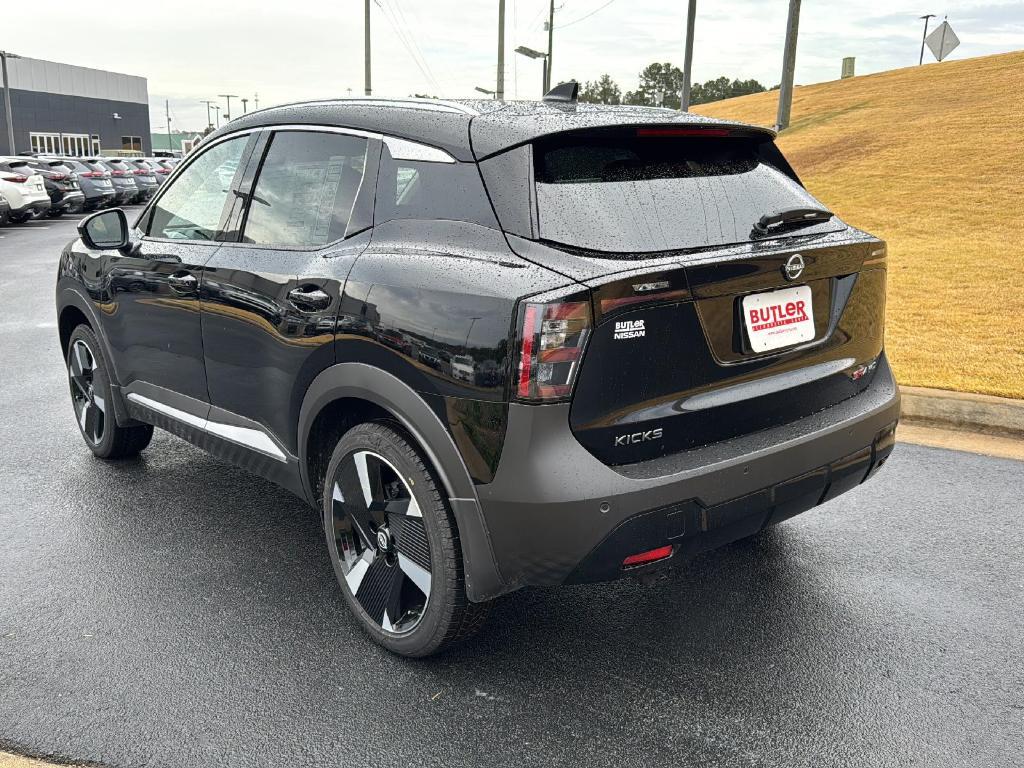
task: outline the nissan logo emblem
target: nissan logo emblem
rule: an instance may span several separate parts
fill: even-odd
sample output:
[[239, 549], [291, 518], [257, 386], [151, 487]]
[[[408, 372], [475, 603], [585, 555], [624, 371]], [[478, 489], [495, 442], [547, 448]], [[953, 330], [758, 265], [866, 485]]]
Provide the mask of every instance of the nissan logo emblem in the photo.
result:
[[794, 254], [783, 264], [783, 272], [786, 279], [792, 281], [798, 279], [802, 274], [805, 268], [805, 263], [801, 254]]

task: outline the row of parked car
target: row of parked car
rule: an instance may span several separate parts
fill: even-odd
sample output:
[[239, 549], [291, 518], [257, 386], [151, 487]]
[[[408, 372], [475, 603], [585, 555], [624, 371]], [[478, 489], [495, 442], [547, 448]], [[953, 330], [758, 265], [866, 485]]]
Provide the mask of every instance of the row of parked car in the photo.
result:
[[0, 227], [10, 222], [17, 223], [44, 216], [57, 218], [67, 213], [79, 213], [105, 207], [146, 202], [170, 174], [179, 158], [129, 158], [107, 157], [78, 158], [37, 155], [0, 157]]

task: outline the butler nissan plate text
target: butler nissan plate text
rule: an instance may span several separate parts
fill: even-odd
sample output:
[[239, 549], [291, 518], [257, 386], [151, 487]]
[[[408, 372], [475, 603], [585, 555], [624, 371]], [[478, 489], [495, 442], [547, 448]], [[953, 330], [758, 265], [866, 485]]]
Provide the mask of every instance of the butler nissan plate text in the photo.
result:
[[599, 581], [652, 571], [751, 534], [836, 497], [872, 476], [891, 452], [900, 403], [883, 347], [886, 245], [835, 217], [808, 193], [765, 129], [667, 110], [576, 104], [574, 84], [565, 84], [539, 102], [344, 99], [280, 106], [243, 115], [211, 134], [175, 170], [132, 224], [117, 208], [85, 218], [60, 260], [55, 299], [74, 415], [90, 451], [104, 459], [126, 458], [146, 449], [155, 426], [166, 429], [295, 493], [322, 514], [326, 544], [351, 614], [377, 642], [398, 653], [422, 657], [474, 631], [484, 619], [489, 600], [521, 587]]

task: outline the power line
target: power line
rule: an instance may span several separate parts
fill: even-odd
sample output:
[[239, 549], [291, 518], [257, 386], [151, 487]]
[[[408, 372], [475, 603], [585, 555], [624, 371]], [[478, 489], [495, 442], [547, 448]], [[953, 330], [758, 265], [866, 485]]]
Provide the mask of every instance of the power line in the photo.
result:
[[381, 10], [385, 18], [423, 76], [429, 86], [440, 92], [441, 89], [435, 78], [428, 72], [429, 68], [425, 61], [421, 63], [416, 54], [410, 41], [401, 29], [397, 21], [397, 17], [392, 9], [380, 0], [373, 0]]
[[[407, 36], [417, 52], [429, 75], [435, 86], [440, 90], [439, 85], [432, 68], [416, 38], [413, 34], [402, 6], [399, 0], [389, 0], [393, 8], [393, 12], [397, 11], [397, 17], [404, 28]], [[422, 25], [417, 28], [422, 30]]]
[[[436, 39], [430, 32], [430, 27], [424, 23], [418, 9], [418, 5], [415, 3], [407, 9], [412, 17], [413, 27], [419, 32], [423, 39], [425, 44], [437, 48]], [[443, 78], [446, 86], [450, 86], [457, 78], [448, 64], [443, 56], [439, 62], [436, 58], [428, 68], [433, 75], [434, 70], [433, 67], [440, 65]]]
[[563, 29], [581, 22], [603, 10], [612, 4], [616, 0], [608, 0], [604, 4], [587, 14], [574, 20], [559, 25], [559, 29]]

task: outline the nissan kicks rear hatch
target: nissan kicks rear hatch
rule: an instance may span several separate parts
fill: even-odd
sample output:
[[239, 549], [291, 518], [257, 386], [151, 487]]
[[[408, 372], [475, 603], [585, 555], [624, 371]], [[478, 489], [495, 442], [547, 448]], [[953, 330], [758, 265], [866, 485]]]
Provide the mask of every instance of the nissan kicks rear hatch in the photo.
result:
[[[588, 287], [593, 327], [574, 377], [570, 424], [579, 442], [607, 464], [626, 464], [691, 449], [793, 421], [852, 397], [871, 383], [881, 353], [884, 305], [884, 244], [847, 226], [804, 189], [766, 131], [733, 127], [639, 125], [563, 132], [542, 137], [481, 162], [481, 170], [513, 249], [522, 256], [560, 272]], [[525, 172], [531, 199], [517, 212], [514, 179]]]

